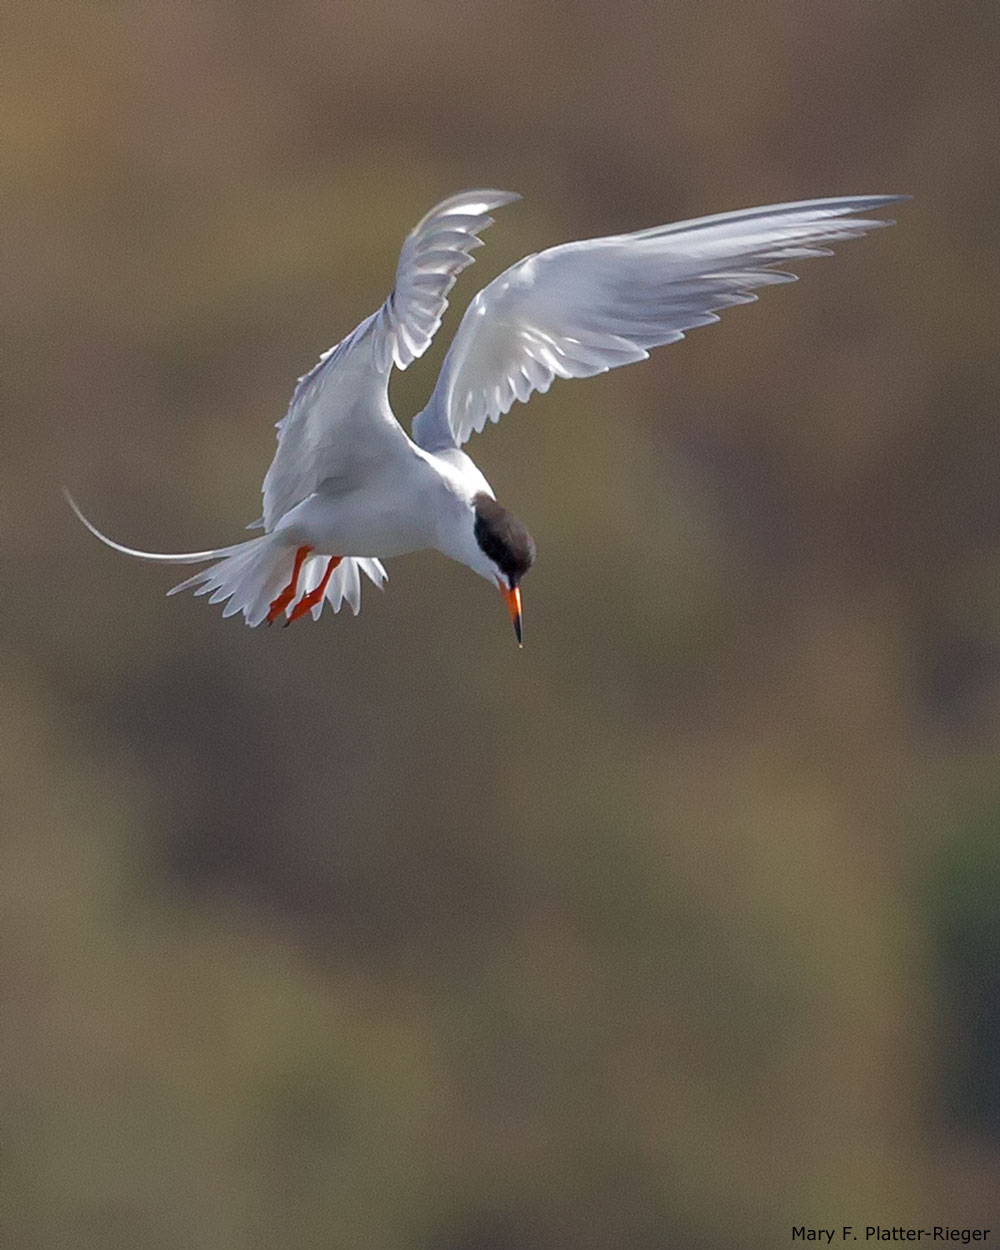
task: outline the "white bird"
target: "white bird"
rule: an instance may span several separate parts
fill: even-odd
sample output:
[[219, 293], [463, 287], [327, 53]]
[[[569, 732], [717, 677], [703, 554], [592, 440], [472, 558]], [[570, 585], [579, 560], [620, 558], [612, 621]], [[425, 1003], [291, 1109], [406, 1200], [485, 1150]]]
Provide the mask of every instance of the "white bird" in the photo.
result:
[[429, 402], [414, 419], [409, 438], [391, 412], [387, 389], [392, 366], [404, 369], [426, 350], [441, 322], [456, 276], [468, 266], [495, 209], [519, 198], [515, 193], [475, 189], [442, 201], [423, 218], [403, 243], [393, 291], [380, 309], [331, 350], [300, 380], [278, 429], [278, 446], [263, 487], [262, 535], [235, 545], [182, 555], [136, 551], [105, 536], [86, 518], [67, 491], [67, 499], [83, 524], [110, 548], [141, 559], [177, 564], [215, 562], [168, 592], [211, 593], [210, 603], [228, 601], [222, 616], [241, 613], [250, 627], [287, 615], [286, 625], [307, 612], [318, 618], [326, 601], [337, 611], [345, 600], [359, 612], [361, 572], [380, 587], [387, 577], [380, 559], [432, 548], [466, 565], [500, 589], [521, 642], [521, 580], [534, 560], [535, 546], [525, 526], [496, 500], [493, 489], [462, 447], [471, 435], [559, 377], [585, 377], [646, 358], [651, 348], [681, 339], [686, 330], [716, 322], [719, 309], [756, 300], [753, 288], [796, 280], [775, 264], [829, 254], [828, 245], [894, 223], [858, 216], [908, 196], [857, 196], [785, 203], [558, 246], [520, 260], [476, 294], [459, 325]]

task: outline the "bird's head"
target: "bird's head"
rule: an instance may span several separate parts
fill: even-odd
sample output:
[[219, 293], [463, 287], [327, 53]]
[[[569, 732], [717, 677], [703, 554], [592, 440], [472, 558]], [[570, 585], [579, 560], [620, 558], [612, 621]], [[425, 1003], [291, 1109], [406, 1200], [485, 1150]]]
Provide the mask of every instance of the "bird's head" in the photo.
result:
[[524, 524], [511, 512], [497, 503], [491, 496], [484, 492], [476, 495], [472, 501], [474, 512], [474, 534], [479, 550], [485, 558], [481, 572], [495, 582], [506, 603], [520, 646], [522, 637], [520, 581], [531, 566], [535, 557], [535, 544]]

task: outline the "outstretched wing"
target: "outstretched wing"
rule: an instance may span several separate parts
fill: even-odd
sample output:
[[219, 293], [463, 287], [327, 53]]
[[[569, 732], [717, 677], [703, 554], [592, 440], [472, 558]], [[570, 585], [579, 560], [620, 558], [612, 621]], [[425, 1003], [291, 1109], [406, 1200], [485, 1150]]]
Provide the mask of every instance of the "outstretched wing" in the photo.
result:
[[516, 194], [493, 190], [474, 190], [443, 200], [423, 218], [403, 243], [393, 290], [381, 308], [321, 358], [315, 367], [298, 381], [287, 415], [278, 424], [278, 448], [263, 484], [263, 527], [269, 531], [288, 510], [312, 494], [320, 483], [331, 478], [347, 488], [362, 475], [366, 464], [390, 452], [401, 434], [385, 400], [387, 378], [393, 364], [404, 369], [427, 349], [447, 307], [447, 297], [459, 273], [472, 263], [472, 250], [482, 245], [478, 235], [493, 223], [489, 211], [519, 198]]
[[565, 244], [523, 259], [490, 283], [470, 304], [447, 355], [432, 398], [413, 423], [413, 439], [427, 451], [457, 446], [536, 391], [546, 392], [555, 377], [585, 377], [646, 358], [651, 348], [681, 339], [687, 330], [717, 321], [719, 309], [755, 300], [752, 288], [796, 280], [795, 276], [772, 268], [778, 263], [829, 254], [829, 245], [893, 223], [853, 216], [908, 197], [868, 196], [798, 202], [717, 215], [628, 234]]

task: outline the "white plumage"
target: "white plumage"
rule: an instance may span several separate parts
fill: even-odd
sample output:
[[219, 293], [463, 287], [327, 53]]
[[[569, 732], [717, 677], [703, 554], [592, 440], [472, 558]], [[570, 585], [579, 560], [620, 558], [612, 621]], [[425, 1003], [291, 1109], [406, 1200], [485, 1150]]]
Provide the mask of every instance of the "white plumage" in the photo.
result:
[[432, 396], [407, 437], [388, 405], [388, 379], [393, 366], [404, 369], [427, 349], [447, 307], [450, 290], [492, 220], [490, 212], [519, 198], [511, 193], [479, 189], [443, 200], [422, 219], [403, 244], [393, 291], [380, 309], [329, 352], [298, 382], [287, 414], [278, 424], [278, 449], [263, 482], [262, 536], [231, 547], [176, 555], [141, 552], [108, 539], [70, 502], [84, 524], [107, 545], [139, 558], [174, 563], [217, 562], [174, 588], [228, 602], [223, 615], [241, 613], [251, 626], [286, 612], [289, 619], [346, 601], [358, 612], [361, 573], [380, 586], [387, 576], [379, 558], [425, 548], [437, 548], [500, 586], [520, 632], [519, 581], [535, 553], [524, 527], [497, 505], [483, 509], [493, 490], [461, 448], [471, 435], [559, 377], [580, 378], [646, 358], [652, 348], [678, 340], [690, 329], [717, 321], [719, 310], [755, 300], [755, 288], [796, 280], [779, 265], [829, 253], [829, 246], [893, 223], [863, 215], [906, 196], [858, 196], [806, 201], [735, 212], [624, 234], [561, 245], [520, 260], [479, 292], [469, 305], [449, 350]]

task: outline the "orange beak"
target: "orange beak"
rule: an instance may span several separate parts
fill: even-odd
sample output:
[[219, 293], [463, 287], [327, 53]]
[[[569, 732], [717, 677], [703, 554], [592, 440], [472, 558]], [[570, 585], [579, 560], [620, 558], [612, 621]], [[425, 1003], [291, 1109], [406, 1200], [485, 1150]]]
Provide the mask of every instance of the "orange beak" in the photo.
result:
[[519, 646], [522, 646], [522, 623], [520, 590], [518, 586], [511, 589], [498, 579], [498, 586], [507, 606], [512, 621]]

